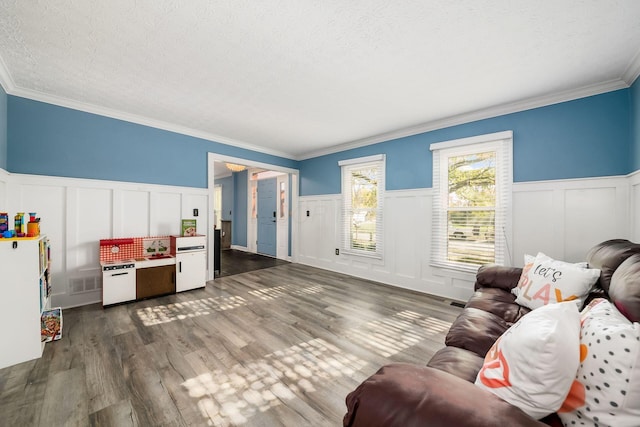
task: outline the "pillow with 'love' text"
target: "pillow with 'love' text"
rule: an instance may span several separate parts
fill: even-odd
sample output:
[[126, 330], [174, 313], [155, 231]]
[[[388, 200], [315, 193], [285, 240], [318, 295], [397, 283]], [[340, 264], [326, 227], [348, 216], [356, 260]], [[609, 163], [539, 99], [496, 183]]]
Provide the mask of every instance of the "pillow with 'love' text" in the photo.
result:
[[531, 309], [535, 309], [551, 303], [556, 303], [566, 301], [574, 301], [579, 308], [600, 276], [600, 270], [587, 268], [584, 263], [574, 264], [556, 260], [540, 252], [536, 257], [525, 265], [517, 286], [512, 291], [517, 297], [515, 302]]
[[486, 355], [483, 366], [477, 376], [475, 384], [489, 391], [522, 410], [533, 418], [540, 419], [558, 410], [568, 394], [578, 368], [579, 354], [580, 315], [577, 307], [572, 301], [555, 304], [550, 304], [530, 312], [509, 328], [494, 344]]

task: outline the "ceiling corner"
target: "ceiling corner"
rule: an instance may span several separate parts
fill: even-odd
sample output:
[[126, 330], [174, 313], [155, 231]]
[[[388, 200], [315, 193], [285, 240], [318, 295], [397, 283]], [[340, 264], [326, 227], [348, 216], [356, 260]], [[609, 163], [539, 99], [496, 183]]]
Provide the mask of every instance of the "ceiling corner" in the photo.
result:
[[636, 54], [630, 62], [623, 75], [622, 78], [629, 86], [633, 85], [633, 84], [640, 75], [640, 48]]
[[15, 89], [15, 85], [6, 65], [4, 61], [0, 55], [0, 84], [3, 88], [6, 93], [8, 94], [12, 93]]

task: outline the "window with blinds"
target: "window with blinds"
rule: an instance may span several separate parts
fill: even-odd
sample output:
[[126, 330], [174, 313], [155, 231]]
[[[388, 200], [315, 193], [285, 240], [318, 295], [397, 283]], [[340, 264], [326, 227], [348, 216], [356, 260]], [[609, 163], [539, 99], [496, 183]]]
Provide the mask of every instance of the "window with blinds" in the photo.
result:
[[377, 155], [368, 157], [339, 161], [342, 172], [342, 195], [343, 199], [342, 214], [342, 252], [349, 254], [382, 258], [383, 252], [383, 205], [385, 185], [385, 155]]
[[489, 263], [504, 264], [511, 261], [508, 244], [510, 239], [511, 227], [512, 142], [512, 131], [503, 132], [458, 140], [432, 144], [430, 148], [433, 152], [433, 186], [432, 265], [464, 271], [476, 272], [478, 266]]

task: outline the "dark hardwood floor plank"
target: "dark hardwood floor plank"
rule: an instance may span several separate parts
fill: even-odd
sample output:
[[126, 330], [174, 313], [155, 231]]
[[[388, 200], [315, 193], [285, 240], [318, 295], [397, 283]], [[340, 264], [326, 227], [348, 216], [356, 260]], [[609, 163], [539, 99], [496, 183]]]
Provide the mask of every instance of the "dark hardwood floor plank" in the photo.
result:
[[133, 409], [129, 400], [123, 400], [93, 413], [89, 414], [88, 425], [95, 427], [109, 427], [113, 426], [122, 427], [131, 427], [140, 425], [135, 416]]
[[158, 372], [150, 362], [152, 359], [138, 334], [134, 331], [114, 337], [115, 344], [118, 348], [122, 366], [122, 373], [135, 415], [141, 425], [172, 425], [180, 420], [180, 415], [174, 403], [163, 384]]
[[109, 322], [106, 320], [112, 311], [86, 312], [82, 318], [82, 324], [84, 328], [84, 360], [89, 413], [93, 413], [127, 399], [128, 395], [122, 371], [122, 364], [114, 340], [114, 335]]
[[85, 382], [85, 373], [83, 368], [74, 368], [69, 370], [58, 372], [52, 375], [49, 379], [47, 384], [46, 395], [43, 401], [40, 418], [40, 424], [48, 425], [71, 426], [82, 426], [86, 425], [88, 417], [88, 403]]
[[82, 321], [83, 311], [79, 310], [64, 311], [63, 318], [63, 339], [46, 344], [44, 354], [50, 353], [48, 360], [49, 368], [49, 372], [53, 373], [75, 368], [84, 368], [84, 351], [86, 339], [85, 340], [84, 322]]

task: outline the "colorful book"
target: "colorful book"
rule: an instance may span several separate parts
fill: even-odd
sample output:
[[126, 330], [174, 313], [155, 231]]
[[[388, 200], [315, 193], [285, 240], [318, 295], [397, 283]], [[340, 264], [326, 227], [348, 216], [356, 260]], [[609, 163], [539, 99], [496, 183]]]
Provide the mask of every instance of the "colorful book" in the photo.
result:
[[182, 236], [196, 236], [197, 234], [196, 219], [182, 219], [181, 226]]
[[43, 311], [41, 317], [41, 342], [48, 342], [58, 340], [62, 337], [62, 311], [61, 307], [55, 308]]

